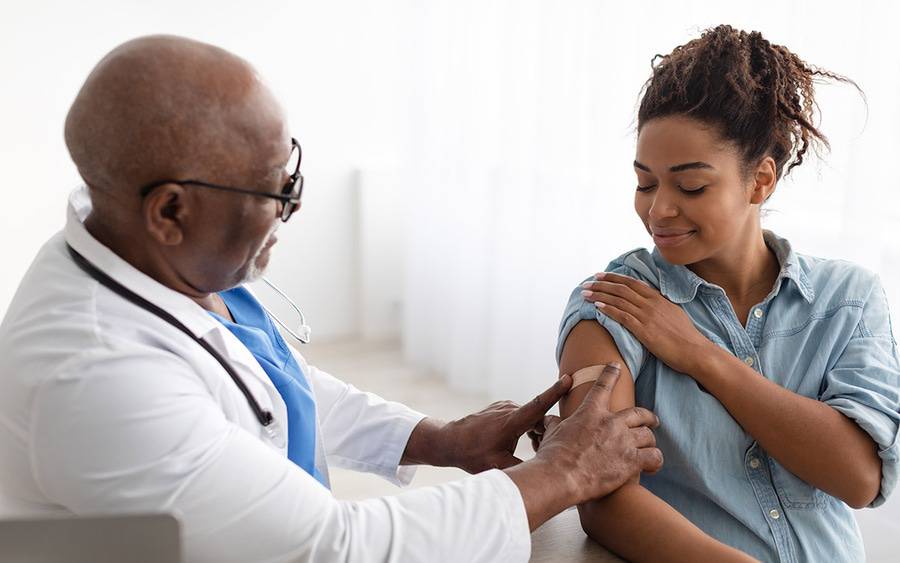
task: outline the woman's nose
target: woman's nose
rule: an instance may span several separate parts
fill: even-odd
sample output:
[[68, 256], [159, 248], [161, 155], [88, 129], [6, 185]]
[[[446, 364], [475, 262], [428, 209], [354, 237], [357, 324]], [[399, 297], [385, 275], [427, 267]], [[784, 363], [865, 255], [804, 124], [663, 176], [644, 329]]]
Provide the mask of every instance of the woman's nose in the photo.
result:
[[660, 187], [656, 191], [649, 212], [650, 217], [654, 219], [662, 219], [677, 216], [679, 212], [676, 202], [667, 194], [665, 189]]

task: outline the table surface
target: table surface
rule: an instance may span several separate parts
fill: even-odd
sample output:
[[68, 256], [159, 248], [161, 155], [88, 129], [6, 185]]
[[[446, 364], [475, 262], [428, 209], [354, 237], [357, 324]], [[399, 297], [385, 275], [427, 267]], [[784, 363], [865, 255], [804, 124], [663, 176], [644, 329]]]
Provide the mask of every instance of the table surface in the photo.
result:
[[532, 555], [530, 561], [534, 563], [556, 563], [564, 561], [568, 563], [597, 562], [619, 563], [623, 561], [595, 542], [587, 537], [582, 529], [576, 508], [571, 508], [553, 518], [532, 533]]

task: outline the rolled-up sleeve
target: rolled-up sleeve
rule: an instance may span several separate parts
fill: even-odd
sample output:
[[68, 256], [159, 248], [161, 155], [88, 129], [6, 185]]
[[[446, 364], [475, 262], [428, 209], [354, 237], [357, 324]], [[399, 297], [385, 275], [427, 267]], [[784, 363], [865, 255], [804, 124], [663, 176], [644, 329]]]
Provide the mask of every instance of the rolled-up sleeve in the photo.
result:
[[[582, 320], [595, 320], [609, 332], [634, 379], [636, 379], [648, 356], [648, 352], [641, 342], [619, 323], [598, 310], [594, 304], [585, 300], [581, 294], [582, 288], [580, 284], [571, 293], [561, 321], [556, 353], [558, 364], [561, 359], [566, 340], [573, 328]], [[645, 281], [645, 277], [638, 275], [636, 271], [614, 260], [605, 271], [628, 276]], [[583, 281], [594, 281], [593, 276]]]
[[882, 461], [881, 491], [870, 506], [875, 507], [885, 502], [896, 486], [900, 472], [900, 394], [900, 365], [896, 343], [893, 338], [887, 301], [882, 287], [877, 280], [873, 284], [873, 290], [863, 308], [861, 319], [852, 337], [834, 365], [826, 375], [820, 399], [857, 423], [877, 444], [878, 454]]

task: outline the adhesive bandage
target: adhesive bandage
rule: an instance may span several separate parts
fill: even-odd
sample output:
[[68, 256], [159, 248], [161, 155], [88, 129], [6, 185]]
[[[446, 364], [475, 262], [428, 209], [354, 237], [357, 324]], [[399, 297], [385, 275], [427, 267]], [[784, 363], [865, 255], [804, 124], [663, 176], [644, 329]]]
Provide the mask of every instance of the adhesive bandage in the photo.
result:
[[593, 382], [599, 378], [607, 364], [600, 364], [598, 365], [589, 366], [578, 370], [572, 375], [572, 384], [570, 390], [584, 383]]

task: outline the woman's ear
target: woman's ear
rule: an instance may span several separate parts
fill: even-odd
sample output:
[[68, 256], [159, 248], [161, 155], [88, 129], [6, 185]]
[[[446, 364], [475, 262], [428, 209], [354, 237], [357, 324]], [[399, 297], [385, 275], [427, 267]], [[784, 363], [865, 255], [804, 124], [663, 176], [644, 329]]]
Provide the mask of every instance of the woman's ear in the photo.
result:
[[187, 192], [182, 186], [177, 184], [168, 183], [159, 186], [146, 196], [143, 203], [142, 211], [145, 227], [151, 238], [160, 244], [166, 246], [174, 246], [180, 244], [184, 237], [183, 224], [188, 215]]
[[750, 204], [760, 205], [766, 201], [774, 192], [777, 181], [777, 170], [775, 160], [768, 155], [759, 162], [753, 175], [753, 182], [751, 188]]

